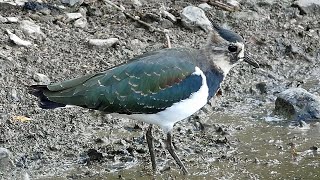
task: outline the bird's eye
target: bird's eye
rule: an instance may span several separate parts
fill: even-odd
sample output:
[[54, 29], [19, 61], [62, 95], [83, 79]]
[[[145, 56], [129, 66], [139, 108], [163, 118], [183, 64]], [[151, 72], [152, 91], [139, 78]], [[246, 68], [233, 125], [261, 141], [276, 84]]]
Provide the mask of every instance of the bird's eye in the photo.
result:
[[237, 52], [238, 48], [236, 45], [229, 45], [228, 48], [229, 51], [232, 52]]

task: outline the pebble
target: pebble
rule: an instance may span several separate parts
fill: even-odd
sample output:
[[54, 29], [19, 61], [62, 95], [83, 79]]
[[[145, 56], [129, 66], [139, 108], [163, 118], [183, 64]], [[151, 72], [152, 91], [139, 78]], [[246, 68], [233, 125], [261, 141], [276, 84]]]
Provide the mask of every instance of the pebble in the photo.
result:
[[11, 100], [15, 102], [19, 102], [20, 100], [19, 96], [18, 98], [18, 94], [16, 90], [16, 89], [12, 89], [10, 95]]
[[205, 12], [201, 9], [197, 7], [193, 6], [188, 6], [184, 8], [181, 14], [182, 21], [185, 26], [192, 29], [193, 28], [196, 26], [197, 27], [201, 27], [203, 30], [208, 31], [213, 28], [210, 27], [212, 26], [210, 20], [206, 17]]
[[78, 19], [74, 22], [74, 26], [80, 28], [85, 28], [87, 25], [87, 20], [84, 16], [83, 18]]
[[212, 9], [212, 8], [209, 4], [205, 3], [202, 3], [198, 5], [198, 7], [206, 11]]
[[119, 39], [117, 38], [110, 38], [108, 39], [89, 39], [89, 44], [95, 46], [99, 46], [110, 47], [112, 46], [118, 42], [119, 42]]
[[49, 8], [48, 7], [45, 3], [43, 3], [32, 1], [28, 1], [30, 2], [25, 2], [23, 6], [24, 9], [27, 10], [39, 11], [45, 9]]
[[276, 100], [275, 105], [275, 114], [279, 115], [283, 115], [289, 119], [296, 120], [301, 120], [320, 119], [320, 97], [310, 93], [304, 89], [302, 88], [292, 88], [284, 91], [279, 94]]
[[8, 22], [7, 18], [4, 17], [0, 15], [0, 23], [4, 23]]
[[8, 22], [12, 23], [16, 23], [20, 20], [16, 17], [8, 17], [6, 18]]
[[169, 20], [167, 19], [163, 19], [161, 22], [161, 26], [166, 29], [173, 27], [174, 24]]
[[227, 3], [232, 6], [235, 10], [240, 10], [240, 5], [241, 5], [238, 1], [234, 0], [228, 0]]
[[318, 0], [299, 0], [294, 3], [297, 3], [299, 6], [304, 7], [315, 6], [316, 5], [320, 6], [320, 1]]
[[11, 31], [7, 29], [8, 30], [6, 30], [9, 36], [10, 40], [12, 40], [16, 45], [23, 46], [30, 46], [33, 44], [29, 41], [23, 40], [16, 35], [11, 32]]
[[266, 82], [260, 82], [256, 84], [257, 91], [258, 89], [260, 92], [260, 94], [267, 94], [267, 90], [268, 91]]
[[39, 36], [43, 37], [44, 35], [45, 34], [41, 31], [40, 26], [36, 25], [34, 22], [27, 20], [23, 20], [22, 22], [21, 20], [20, 27], [25, 34], [30, 36], [33, 37], [39, 37]]
[[68, 20], [75, 20], [83, 17], [84, 16], [80, 13], [66, 13]]
[[25, 3], [29, 1], [27, 0], [0, 0], [0, 5], [1, 3], [0, 7], [3, 6], [7, 5], [16, 6], [23, 6], [24, 4]]
[[143, 6], [142, 5], [142, 3], [138, 0], [131, 0], [132, 4], [137, 7]]
[[80, 5], [85, 1], [83, 0], [62, 0], [60, 1], [64, 4], [66, 4], [70, 6], [74, 6], [76, 4]]
[[36, 73], [33, 75], [33, 79], [37, 82], [41, 83], [42, 84], [50, 84], [51, 81], [50, 80], [46, 75], [40, 73]]

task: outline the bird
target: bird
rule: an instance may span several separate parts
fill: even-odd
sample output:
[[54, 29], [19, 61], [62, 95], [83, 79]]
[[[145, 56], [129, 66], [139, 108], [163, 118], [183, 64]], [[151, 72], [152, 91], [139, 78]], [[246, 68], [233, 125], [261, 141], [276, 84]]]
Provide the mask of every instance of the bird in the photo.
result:
[[150, 155], [152, 170], [157, 171], [153, 141], [152, 129], [154, 125], [160, 126], [166, 136], [165, 141], [166, 148], [184, 174], [188, 174], [188, 171], [183, 163], [177, 155], [173, 147], [172, 140], [172, 131], [175, 123], [185, 119], [192, 115], [202, 108], [218, 91], [222, 82], [230, 70], [238, 64], [244, 61], [257, 68], [258, 64], [253, 60], [245, 57], [245, 52], [244, 39], [238, 34], [231, 30], [213, 24], [205, 45], [199, 49], [185, 48], [169, 48], [148, 52], [133, 58], [125, 63], [112, 67], [101, 72], [47, 85], [33, 85], [29, 86], [29, 93], [37, 97], [40, 108], [47, 109], [51, 109], [73, 105], [85, 108], [97, 110], [114, 115], [120, 115], [135, 120], [144, 122], [149, 124], [146, 133], [146, 139]]

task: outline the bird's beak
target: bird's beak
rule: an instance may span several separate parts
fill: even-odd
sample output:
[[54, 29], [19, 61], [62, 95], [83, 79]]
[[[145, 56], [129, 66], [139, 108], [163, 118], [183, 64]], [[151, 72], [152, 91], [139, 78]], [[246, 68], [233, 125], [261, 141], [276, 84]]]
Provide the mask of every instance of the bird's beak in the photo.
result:
[[251, 57], [250, 56], [250, 55], [246, 53], [245, 58], [244, 56], [244, 61], [256, 68], [260, 68], [260, 65]]

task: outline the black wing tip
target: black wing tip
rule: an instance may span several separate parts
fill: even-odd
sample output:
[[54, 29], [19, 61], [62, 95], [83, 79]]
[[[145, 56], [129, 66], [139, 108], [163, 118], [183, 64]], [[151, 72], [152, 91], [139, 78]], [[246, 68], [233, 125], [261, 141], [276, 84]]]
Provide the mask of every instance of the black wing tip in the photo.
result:
[[32, 85], [28, 87], [28, 93], [33, 95], [39, 98], [39, 100], [38, 104], [40, 108], [45, 109], [53, 109], [61, 107], [65, 107], [67, 105], [63, 104], [54, 102], [49, 100], [44, 93], [44, 91], [48, 91], [47, 85]]

